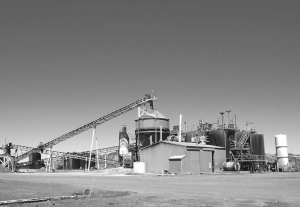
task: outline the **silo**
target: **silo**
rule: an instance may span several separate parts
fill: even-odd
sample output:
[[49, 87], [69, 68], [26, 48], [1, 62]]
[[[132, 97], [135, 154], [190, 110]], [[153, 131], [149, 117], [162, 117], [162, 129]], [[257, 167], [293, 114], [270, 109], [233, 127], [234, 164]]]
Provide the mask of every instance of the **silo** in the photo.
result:
[[[138, 137], [139, 137], [140, 146], [141, 148], [160, 141], [161, 140], [166, 140], [170, 133], [169, 126], [169, 119], [165, 118], [161, 113], [155, 110], [148, 110], [147, 113], [143, 113], [139, 118], [135, 120], [136, 128], [135, 132], [137, 136]], [[162, 130], [162, 139], [160, 136], [160, 127]]]
[[264, 139], [264, 135], [262, 134], [251, 134], [250, 137], [250, 151], [251, 151], [253, 155], [265, 155]]
[[288, 163], [288, 154], [287, 143], [287, 139], [286, 135], [278, 134], [280, 135], [275, 135], [275, 138], [276, 154], [278, 166], [278, 168], [282, 168], [283, 169]]
[[223, 129], [216, 129], [218, 130], [214, 130], [210, 131], [209, 137], [209, 141], [210, 145], [212, 145], [226, 148], [226, 157], [230, 156], [229, 155], [230, 147], [229, 140], [226, 133]]

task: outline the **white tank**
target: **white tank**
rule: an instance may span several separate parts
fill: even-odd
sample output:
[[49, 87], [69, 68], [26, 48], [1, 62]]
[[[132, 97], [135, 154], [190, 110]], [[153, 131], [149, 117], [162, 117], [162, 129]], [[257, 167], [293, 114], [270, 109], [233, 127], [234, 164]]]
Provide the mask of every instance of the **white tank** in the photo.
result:
[[278, 134], [280, 135], [275, 135], [275, 138], [276, 154], [278, 164], [278, 168], [282, 168], [286, 165], [288, 165], [288, 154], [287, 143], [287, 139], [286, 135]]
[[136, 173], [145, 173], [145, 162], [133, 162], [133, 172]]

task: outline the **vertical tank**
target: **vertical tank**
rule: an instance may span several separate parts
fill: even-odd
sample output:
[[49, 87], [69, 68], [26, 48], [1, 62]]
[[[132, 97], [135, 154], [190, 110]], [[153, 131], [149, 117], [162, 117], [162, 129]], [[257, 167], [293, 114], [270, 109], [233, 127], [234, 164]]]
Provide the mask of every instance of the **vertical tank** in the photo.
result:
[[31, 155], [30, 153], [29, 160], [30, 162], [34, 162], [40, 160], [41, 160], [41, 154], [39, 153], [32, 153]]
[[74, 169], [79, 169], [80, 167], [80, 160], [75, 158], [70, 158], [68, 159], [67, 160], [67, 169], [71, 170]]
[[[166, 140], [170, 133], [169, 126], [169, 119], [165, 118], [161, 113], [155, 110], [149, 110], [145, 112], [147, 113], [143, 113], [139, 118], [135, 120], [136, 128], [135, 132], [137, 137], [139, 137], [140, 147], [145, 147], [152, 144], [160, 141], [161, 140]], [[160, 137], [160, 127], [162, 127], [162, 137]]]
[[126, 131], [126, 127], [125, 126], [121, 128], [123, 129], [119, 132], [119, 155], [122, 156], [123, 154], [127, 154], [129, 151], [128, 146], [129, 148], [129, 137]]
[[264, 135], [262, 134], [251, 134], [250, 137], [250, 149], [254, 156], [255, 155], [265, 155], [264, 139]]
[[278, 134], [280, 135], [275, 135], [275, 138], [276, 154], [278, 164], [278, 168], [282, 168], [283, 169], [288, 163], [288, 154], [287, 143], [287, 139], [286, 135]]
[[198, 131], [196, 130], [192, 131], [190, 131], [186, 133], [186, 137], [185, 142], [192, 142], [192, 137], [198, 136]]
[[84, 160], [80, 160], [80, 167], [81, 169], [85, 169], [86, 161]]
[[230, 147], [229, 141], [227, 137], [227, 135], [223, 129], [218, 129], [216, 130], [212, 130], [209, 135], [209, 141], [210, 145], [212, 145], [226, 148], [226, 157], [230, 156], [229, 155]]

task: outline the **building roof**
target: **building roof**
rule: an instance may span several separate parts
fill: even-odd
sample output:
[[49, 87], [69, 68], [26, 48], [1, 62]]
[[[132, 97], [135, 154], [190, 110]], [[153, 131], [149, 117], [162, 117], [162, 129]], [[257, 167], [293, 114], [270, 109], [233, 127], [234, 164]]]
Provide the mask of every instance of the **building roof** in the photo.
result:
[[143, 111], [140, 117], [141, 118], [164, 118], [166, 117], [159, 112], [160, 111], [154, 110], [146, 110], [148, 111]]
[[143, 148], [141, 148], [141, 150], [151, 147], [158, 144], [163, 143], [175, 145], [183, 146], [191, 148], [206, 148], [221, 149], [225, 149], [226, 148], [217, 146], [211, 145], [206, 145], [187, 142], [183, 142], [167, 141], [161, 141], [156, 143], [155, 143], [151, 145], [147, 146]]
[[186, 155], [177, 155], [169, 157], [169, 160], [175, 160], [182, 159], [186, 157]]

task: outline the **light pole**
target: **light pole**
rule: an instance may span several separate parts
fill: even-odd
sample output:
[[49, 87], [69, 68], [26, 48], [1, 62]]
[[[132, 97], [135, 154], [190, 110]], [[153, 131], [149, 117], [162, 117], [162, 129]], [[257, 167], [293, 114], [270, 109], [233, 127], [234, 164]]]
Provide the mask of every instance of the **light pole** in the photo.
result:
[[224, 112], [220, 112], [220, 113], [222, 117], [222, 124], [224, 128], [224, 117], [223, 119]]
[[184, 122], [185, 126], [185, 135], [187, 131], [186, 125], [186, 122]]
[[228, 113], [228, 125], [229, 123], [229, 113], [232, 111], [230, 110], [225, 111]]

